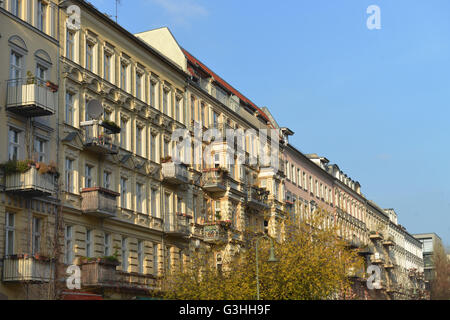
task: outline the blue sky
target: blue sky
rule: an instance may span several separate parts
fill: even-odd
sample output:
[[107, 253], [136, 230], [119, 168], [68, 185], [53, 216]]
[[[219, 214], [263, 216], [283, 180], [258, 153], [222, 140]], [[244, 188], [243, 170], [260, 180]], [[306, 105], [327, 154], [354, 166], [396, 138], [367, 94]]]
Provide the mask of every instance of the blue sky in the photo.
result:
[[[450, 150], [448, 146], [450, 114], [450, 0], [421, 1], [353, 0], [285, 0], [277, 2], [264, 0], [228, 1], [194, 0], [122, 0], [119, 9], [119, 24], [134, 33], [165, 26], [170, 28], [179, 43], [259, 106], [267, 106], [280, 124], [297, 132], [290, 142], [306, 153], [317, 153], [336, 163], [351, 177], [361, 183], [363, 193], [382, 207], [396, 209], [400, 221], [411, 233], [434, 232], [441, 236], [446, 244], [450, 244]], [[381, 30], [370, 30], [366, 27], [367, 7], [374, 4], [381, 8]], [[114, 0], [95, 0], [91, 2], [103, 12], [114, 15]]]

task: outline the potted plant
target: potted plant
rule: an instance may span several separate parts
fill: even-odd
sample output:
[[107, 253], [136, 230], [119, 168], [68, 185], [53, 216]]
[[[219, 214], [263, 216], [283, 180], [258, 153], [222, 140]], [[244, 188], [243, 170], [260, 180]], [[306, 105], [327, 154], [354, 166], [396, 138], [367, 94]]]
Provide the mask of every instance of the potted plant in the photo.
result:
[[100, 125], [114, 134], [120, 133], [121, 132], [121, 128], [114, 122], [109, 120], [102, 120], [100, 123]]

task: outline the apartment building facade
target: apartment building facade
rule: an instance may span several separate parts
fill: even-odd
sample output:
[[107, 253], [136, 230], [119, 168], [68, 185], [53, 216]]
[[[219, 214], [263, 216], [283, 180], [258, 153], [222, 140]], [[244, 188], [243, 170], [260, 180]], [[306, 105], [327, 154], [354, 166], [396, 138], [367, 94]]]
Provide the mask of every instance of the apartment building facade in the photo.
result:
[[0, 5], [0, 59], [2, 66], [0, 76], [0, 125], [2, 132], [0, 159], [2, 166], [0, 177], [1, 192], [0, 197], [0, 270], [2, 277], [0, 284], [0, 292], [7, 297], [35, 299], [41, 297], [51, 297], [51, 283], [54, 266], [53, 257], [54, 226], [58, 208], [56, 164], [58, 147], [57, 142], [57, 128], [58, 54], [59, 42], [57, 32], [58, 9], [56, 1], [3, 1]]

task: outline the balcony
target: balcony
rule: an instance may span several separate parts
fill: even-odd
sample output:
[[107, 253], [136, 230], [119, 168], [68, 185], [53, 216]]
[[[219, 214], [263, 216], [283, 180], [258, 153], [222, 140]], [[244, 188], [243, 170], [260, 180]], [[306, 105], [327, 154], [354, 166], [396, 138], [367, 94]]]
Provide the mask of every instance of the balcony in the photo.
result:
[[[55, 174], [50, 172], [44, 173], [39, 172], [39, 166], [28, 161], [29, 169], [24, 172], [5, 172], [5, 192], [8, 192], [28, 197], [39, 197], [50, 196], [55, 193], [56, 189], [55, 178]], [[18, 163], [26, 164], [26, 162], [15, 162]]]
[[176, 214], [171, 214], [167, 216], [164, 222], [164, 232], [168, 235], [170, 235], [176, 237], [186, 237], [190, 235], [190, 226], [189, 221], [190, 217], [186, 215], [184, 215], [180, 213], [174, 213]]
[[188, 172], [187, 167], [185, 164], [173, 162], [174, 161], [172, 161], [168, 162], [162, 163], [162, 169], [163, 181], [173, 184], [183, 184], [187, 183], [189, 178], [188, 176]]
[[117, 285], [120, 289], [134, 292], [141, 291], [146, 293], [150, 290], [159, 290], [160, 288], [159, 281], [154, 275], [148, 274], [131, 273], [127, 272], [117, 271], [117, 275], [118, 279], [117, 281]]
[[95, 259], [91, 261], [86, 260], [81, 262], [81, 283], [83, 287], [113, 287], [117, 286], [118, 277], [117, 273], [116, 268], [119, 263], [115, 261], [110, 261], [106, 259]]
[[377, 252], [371, 257], [371, 263], [374, 264], [384, 264], [384, 259], [383, 255]]
[[388, 261], [384, 264], [384, 268], [387, 270], [393, 270], [395, 267], [393, 263], [389, 261]]
[[395, 245], [394, 240], [394, 238], [393, 237], [389, 237], [389, 238], [383, 241], [383, 245], [387, 247], [393, 246]]
[[356, 249], [360, 247], [361, 245], [360, 240], [356, 237], [354, 237], [350, 240], [346, 240], [346, 247], [350, 249]]
[[82, 199], [82, 212], [85, 214], [101, 218], [110, 218], [116, 216], [117, 206], [117, 197], [121, 194], [99, 187], [93, 188], [87, 188], [83, 189], [81, 193]]
[[261, 210], [267, 209], [269, 208], [268, 201], [268, 192], [267, 190], [252, 186], [249, 189], [247, 202], [250, 207]]
[[374, 254], [373, 253], [373, 248], [369, 246], [366, 245], [359, 249], [358, 254], [362, 256], [366, 256]]
[[226, 177], [226, 173], [227, 172], [222, 169], [218, 168], [217, 169], [213, 168], [215, 169], [208, 169], [203, 171], [202, 181], [203, 189], [208, 192], [223, 192], [227, 190]]
[[6, 110], [20, 115], [26, 117], [36, 117], [53, 115], [56, 109], [57, 101], [56, 87], [48, 82], [46, 82], [33, 78], [27, 79], [16, 79], [7, 81], [7, 93]]
[[7, 257], [3, 260], [3, 282], [17, 282], [40, 283], [48, 283], [53, 279], [54, 271], [54, 265], [52, 260], [35, 255], [36, 256], [26, 255], [18, 255]]
[[110, 125], [111, 122], [107, 122], [95, 120], [82, 122], [80, 125], [84, 130], [83, 144], [85, 149], [94, 153], [103, 155], [114, 154], [118, 154], [119, 150], [118, 146], [114, 141], [114, 135], [119, 132], [120, 132], [120, 128]]
[[375, 231], [371, 231], [369, 235], [369, 238], [372, 240], [382, 240], [383, 238], [382, 234], [380, 233], [382, 232]]
[[224, 243], [228, 242], [228, 232], [225, 225], [221, 224], [217, 222], [213, 222], [211, 223], [206, 223], [204, 227], [204, 241], [210, 243]]

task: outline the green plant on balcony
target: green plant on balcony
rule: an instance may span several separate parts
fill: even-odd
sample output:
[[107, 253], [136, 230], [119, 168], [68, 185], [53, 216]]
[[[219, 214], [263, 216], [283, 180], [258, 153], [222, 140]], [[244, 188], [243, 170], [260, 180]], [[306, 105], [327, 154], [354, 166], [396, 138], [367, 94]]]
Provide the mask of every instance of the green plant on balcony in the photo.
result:
[[28, 85], [32, 84], [36, 84], [36, 78], [34, 74], [30, 71], [27, 71], [27, 75], [26, 84]]
[[0, 165], [0, 169], [3, 169], [5, 174], [25, 173], [30, 170], [33, 165], [36, 168], [40, 174], [51, 174], [59, 176], [56, 164], [52, 161], [49, 165], [41, 162], [37, 162], [33, 160], [10, 160], [1, 164]]
[[121, 128], [114, 122], [110, 120], [102, 120], [102, 126], [108, 130], [114, 133], [119, 133], [121, 132]]

